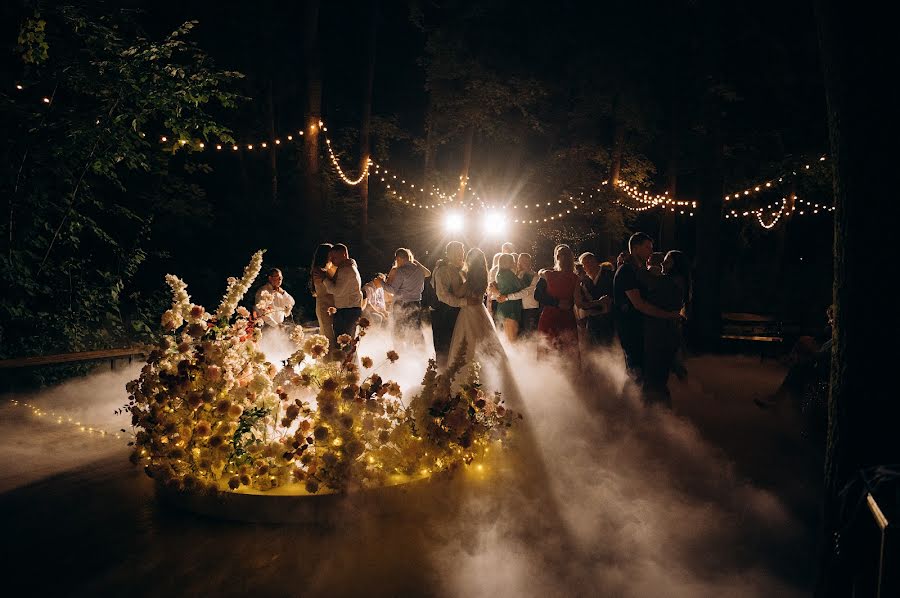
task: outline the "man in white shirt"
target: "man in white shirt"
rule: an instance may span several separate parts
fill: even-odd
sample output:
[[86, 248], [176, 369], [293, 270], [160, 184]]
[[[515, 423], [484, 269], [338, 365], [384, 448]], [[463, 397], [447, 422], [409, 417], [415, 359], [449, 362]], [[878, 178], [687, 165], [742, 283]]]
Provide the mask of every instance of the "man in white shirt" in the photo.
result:
[[281, 326], [286, 318], [289, 317], [295, 304], [294, 298], [282, 287], [283, 275], [279, 268], [274, 268], [269, 271], [268, 282], [260, 287], [255, 294], [255, 304], [257, 313], [262, 319], [265, 325], [275, 327]]
[[433, 285], [438, 302], [432, 313], [432, 330], [437, 363], [440, 368], [446, 367], [453, 333], [460, 308], [468, 303], [467, 298], [461, 298], [456, 295], [463, 283], [460, 272], [465, 259], [465, 250], [462, 243], [455, 241], [448, 243], [446, 249], [446, 258], [439, 261], [434, 270], [429, 284]]
[[347, 246], [339, 243], [334, 245], [329, 254], [329, 260], [336, 268], [333, 277], [328, 277], [318, 271], [314, 271], [314, 278], [321, 280], [327, 292], [333, 295], [335, 304], [336, 312], [333, 317], [333, 324], [335, 336], [346, 334], [352, 338], [356, 338], [358, 320], [361, 318], [363, 296], [361, 289], [361, 277], [355, 260], [350, 259]]

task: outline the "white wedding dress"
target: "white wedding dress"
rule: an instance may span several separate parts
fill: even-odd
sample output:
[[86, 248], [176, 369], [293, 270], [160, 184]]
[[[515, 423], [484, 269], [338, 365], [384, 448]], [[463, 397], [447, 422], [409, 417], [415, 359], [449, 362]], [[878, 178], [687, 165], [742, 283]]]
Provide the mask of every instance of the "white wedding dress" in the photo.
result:
[[448, 364], [454, 364], [464, 350], [463, 358], [464, 370], [474, 361], [481, 361], [487, 359], [493, 361], [500, 357], [505, 357], [505, 353], [497, 335], [493, 322], [488, 311], [482, 303], [461, 307], [455, 325], [450, 346]]

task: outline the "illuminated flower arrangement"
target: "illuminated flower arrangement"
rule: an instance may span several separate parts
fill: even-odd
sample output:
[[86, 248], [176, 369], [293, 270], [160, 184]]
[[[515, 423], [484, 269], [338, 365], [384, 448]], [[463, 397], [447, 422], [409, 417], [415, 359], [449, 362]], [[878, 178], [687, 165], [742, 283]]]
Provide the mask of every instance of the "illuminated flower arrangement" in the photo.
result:
[[[369, 323], [363, 318], [358, 336], [340, 335], [334, 348], [323, 335], [305, 336], [298, 327], [289, 334], [296, 351], [279, 366], [268, 362], [258, 347], [262, 324], [239, 303], [259, 273], [263, 251], [254, 254], [241, 279], [229, 279], [226, 293], [214, 316], [190, 302], [184, 282], [172, 275], [165, 277], [173, 291], [173, 305], [161, 318], [167, 334], [152, 352], [138, 379], [127, 384], [135, 440], [131, 461], [144, 467], [147, 474], [168, 487], [196, 491], [267, 491], [278, 487], [294, 493], [345, 492], [389, 484], [398, 477], [409, 479], [452, 470], [482, 458], [492, 443], [504, 443], [515, 415], [505, 407], [499, 392], [488, 396], [480, 387], [477, 364], [461, 384], [453, 381], [464, 365], [461, 359], [441, 375], [430, 360], [419, 392], [407, 406], [398, 383], [379, 377], [372, 357], [358, 357], [356, 351]], [[394, 362], [401, 356], [389, 350], [384, 363]]]

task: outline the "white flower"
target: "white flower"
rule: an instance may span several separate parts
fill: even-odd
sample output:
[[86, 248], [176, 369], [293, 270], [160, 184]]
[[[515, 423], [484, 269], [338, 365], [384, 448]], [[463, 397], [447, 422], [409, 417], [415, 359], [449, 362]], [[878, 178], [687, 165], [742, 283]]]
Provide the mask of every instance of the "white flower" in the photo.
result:
[[264, 250], [259, 250], [252, 256], [250, 261], [244, 270], [242, 277], [238, 279], [229, 278], [228, 281], [225, 295], [216, 312], [217, 318], [221, 321], [230, 319], [234, 313], [240, 301], [250, 288], [253, 282], [257, 277], [261, 268]]
[[268, 314], [274, 310], [274, 297], [272, 293], [268, 291], [263, 291], [259, 293], [259, 298], [256, 304], [256, 311], [262, 314]]
[[161, 323], [164, 329], [169, 331], [173, 331], [180, 327], [184, 321], [179, 311], [172, 309], [165, 311], [161, 319]]
[[248, 387], [251, 392], [260, 393], [269, 390], [271, 386], [271, 379], [264, 374], [257, 374], [250, 383]]
[[303, 330], [301, 326], [295, 326], [290, 333], [290, 338], [293, 343], [299, 348], [302, 344], [304, 339], [304, 334]]
[[[304, 352], [308, 354], [323, 353], [327, 353], [329, 346], [329, 342], [328, 338], [320, 334], [316, 334], [308, 337], [305, 341], [303, 347]], [[322, 347], [317, 352], [312, 349], [317, 346]]]

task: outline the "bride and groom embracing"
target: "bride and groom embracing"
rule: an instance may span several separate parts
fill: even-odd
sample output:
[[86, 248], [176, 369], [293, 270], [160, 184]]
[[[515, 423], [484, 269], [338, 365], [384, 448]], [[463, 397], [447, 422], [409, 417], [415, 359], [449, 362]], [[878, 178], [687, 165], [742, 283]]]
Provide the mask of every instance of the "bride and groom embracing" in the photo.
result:
[[433, 337], [437, 363], [441, 369], [456, 361], [464, 350], [463, 363], [470, 363], [475, 359], [476, 353], [480, 357], [498, 357], [504, 354], [491, 318], [484, 304], [484, 297], [488, 287], [488, 268], [484, 253], [479, 248], [472, 248], [466, 253], [462, 243], [454, 241], [447, 245], [445, 258], [439, 261], [434, 270], [431, 281], [437, 300], [433, 302], [432, 323]]

